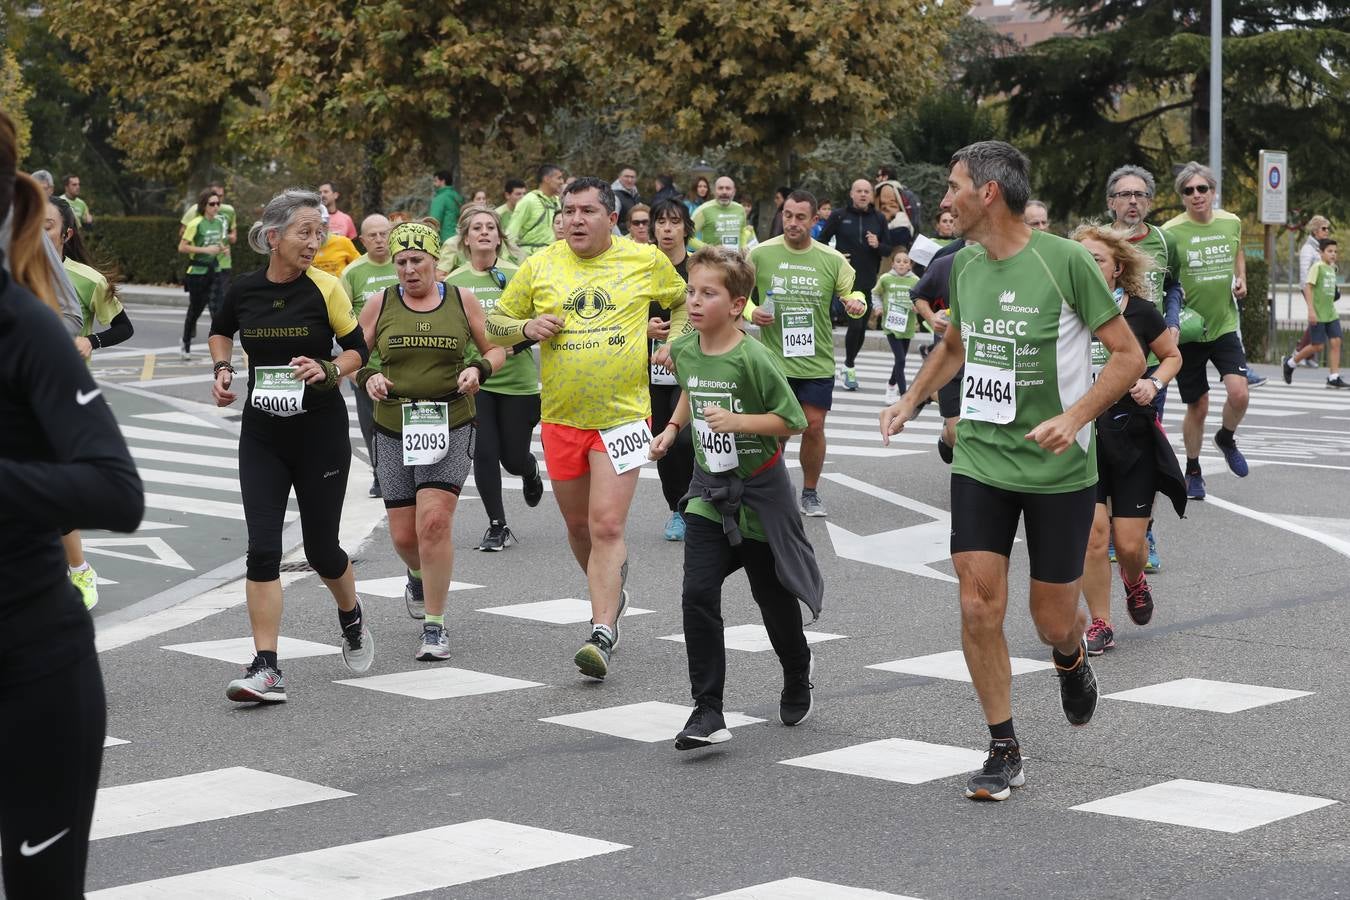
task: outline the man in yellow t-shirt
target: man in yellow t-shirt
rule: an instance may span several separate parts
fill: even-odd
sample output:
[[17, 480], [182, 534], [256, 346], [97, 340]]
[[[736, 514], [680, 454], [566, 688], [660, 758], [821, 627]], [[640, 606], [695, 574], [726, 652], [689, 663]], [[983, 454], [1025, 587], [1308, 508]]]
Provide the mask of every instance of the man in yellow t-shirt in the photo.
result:
[[[352, 263], [362, 256], [349, 238], [341, 234], [329, 232], [324, 243], [314, 258], [312, 265], [339, 279], [343, 271]], [[321, 218], [326, 229], [329, 222], [329, 216], [326, 208], [320, 207]]]
[[625, 524], [650, 436], [649, 374], [646, 333], [650, 302], [671, 310], [671, 336], [686, 331], [685, 284], [665, 255], [654, 245], [640, 245], [612, 233], [617, 219], [611, 186], [597, 178], [580, 178], [562, 192], [562, 238], [525, 260], [486, 319], [489, 339], [504, 347], [539, 342], [542, 384], [542, 434], [546, 464], [575, 558], [587, 574], [593, 614], [591, 636], [573, 658], [584, 675], [603, 679], [619, 637], [619, 620], [627, 606]]

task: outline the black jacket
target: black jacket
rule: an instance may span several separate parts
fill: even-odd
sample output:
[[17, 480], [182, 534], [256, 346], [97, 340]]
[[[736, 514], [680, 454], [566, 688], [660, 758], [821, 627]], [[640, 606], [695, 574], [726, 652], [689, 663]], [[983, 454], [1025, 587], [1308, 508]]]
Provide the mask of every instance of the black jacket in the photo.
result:
[[[870, 294], [878, 279], [882, 260], [893, 251], [889, 233], [889, 224], [883, 215], [870, 205], [866, 210], [858, 210], [850, 206], [833, 212], [816, 240], [827, 244], [833, 236], [836, 249], [847, 257], [855, 271], [855, 289], [866, 295]], [[867, 234], [875, 235], [879, 245], [874, 248], [867, 241]]]

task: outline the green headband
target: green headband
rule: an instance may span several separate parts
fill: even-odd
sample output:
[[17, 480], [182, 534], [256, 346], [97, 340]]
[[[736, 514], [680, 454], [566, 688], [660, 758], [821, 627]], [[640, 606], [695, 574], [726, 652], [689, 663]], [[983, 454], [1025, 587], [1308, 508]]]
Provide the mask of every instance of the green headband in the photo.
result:
[[417, 250], [438, 258], [441, 245], [438, 233], [426, 225], [415, 222], [405, 222], [399, 224], [392, 229], [388, 238], [391, 257], [407, 250]]

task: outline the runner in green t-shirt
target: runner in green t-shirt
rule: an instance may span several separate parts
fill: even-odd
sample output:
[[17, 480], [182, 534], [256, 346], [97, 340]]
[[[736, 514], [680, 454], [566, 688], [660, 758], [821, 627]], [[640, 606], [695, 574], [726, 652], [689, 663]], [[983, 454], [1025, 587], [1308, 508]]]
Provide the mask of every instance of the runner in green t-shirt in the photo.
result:
[[[818, 614], [821, 582], [812, 551], [792, 503], [792, 489], [783, 460], [781, 441], [804, 430], [807, 421], [771, 351], [745, 336], [738, 324], [755, 282], [755, 271], [733, 247], [704, 247], [688, 264], [690, 321], [697, 332], [674, 340], [670, 350], [683, 393], [668, 425], [651, 441], [650, 458], [663, 458], [685, 426], [693, 423], [696, 466], [687, 502], [683, 589], [684, 633], [695, 709], [674, 743], [678, 751], [729, 741], [722, 705], [726, 666], [721, 607], [722, 583], [735, 569], [743, 567], [785, 677], [778, 714], [785, 725], [800, 725], [812, 711], [811, 652], [805, 639], [798, 597]], [[725, 534], [724, 512], [712, 496], [728, 485], [737, 485], [736, 533]]]
[[1180, 266], [1179, 275], [1187, 306], [1203, 317], [1207, 340], [1182, 344], [1183, 367], [1176, 380], [1182, 401], [1187, 405], [1182, 431], [1187, 460], [1185, 472], [1189, 499], [1204, 500], [1205, 485], [1199, 459], [1209, 407], [1207, 366], [1212, 363], [1221, 376], [1226, 393], [1221, 426], [1213, 437], [1231, 472], [1245, 478], [1250, 468], [1235, 442], [1235, 433], [1247, 410], [1249, 399], [1249, 369], [1242, 344], [1234, 298], [1244, 299], [1247, 291], [1245, 257], [1241, 251], [1241, 221], [1233, 214], [1214, 208], [1216, 181], [1209, 168], [1193, 161], [1186, 164], [1174, 181], [1186, 211], [1163, 224], [1162, 230], [1175, 245]]
[[1294, 355], [1283, 360], [1282, 364], [1284, 381], [1291, 384], [1294, 369], [1299, 363], [1320, 353], [1325, 345], [1329, 344], [1328, 374], [1326, 384], [1328, 388], [1343, 388], [1349, 386], [1339, 375], [1342, 338], [1342, 327], [1336, 310], [1338, 245], [1334, 239], [1324, 238], [1319, 241], [1319, 260], [1310, 267], [1303, 288], [1303, 294], [1308, 305], [1309, 343]]
[[519, 248], [523, 256], [533, 255], [554, 242], [554, 221], [560, 211], [560, 196], [566, 176], [560, 166], [547, 163], [538, 169], [538, 188], [526, 194], [519, 201], [504, 232], [509, 243]]
[[197, 322], [203, 309], [209, 305], [213, 320], [220, 315], [217, 286], [220, 275], [219, 259], [229, 248], [229, 224], [219, 213], [221, 202], [219, 194], [209, 188], [202, 191], [197, 202], [198, 215], [187, 223], [179, 240], [178, 251], [190, 257], [186, 271], [185, 288], [189, 295], [189, 304], [183, 327], [181, 361], [190, 361], [191, 342], [195, 336]]
[[527, 189], [524, 181], [516, 178], [509, 178], [504, 183], [504, 193], [505, 203], [495, 208], [501, 224], [503, 234], [505, 234], [514, 211], [525, 194]]
[[[477, 396], [477, 429], [473, 469], [475, 486], [490, 522], [477, 550], [498, 552], [516, 542], [507, 522], [502, 496], [501, 469], [521, 478], [526, 506], [536, 507], [543, 495], [543, 484], [537, 461], [530, 450], [534, 429], [541, 419], [539, 369], [529, 340], [506, 349], [507, 358]], [[500, 221], [495, 210], [488, 207], [471, 205], [462, 212], [457, 231], [463, 253], [469, 256], [469, 263], [446, 276], [446, 284], [472, 290], [488, 316], [493, 313], [505, 288], [517, 270], [503, 244]], [[466, 357], [470, 363], [479, 356], [472, 347]]]
[[804, 481], [799, 506], [804, 516], [826, 516], [818, 492], [818, 484], [826, 453], [825, 418], [831, 406], [836, 371], [830, 310], [834, 297], [843, 300], [847, 314], [856, 319], [866, 314], [868, 306], [862, 294], [854, 290], [855, 271], [841, 252], [811, 239], [810, 230], [817, 208], [816, 198], [806, 191], [793, 191], [782, 208], [783, 234], [753, 248], [747, 256], [756, 269], [756, 303], [748, 304], [751, 322], [760, 328], [760, 339], [775, 357], [807, 416], [808, 426], [801, 439], [800, 462]]
[[736, 187], [734, 180], [727, 176], [717, 178], [714, 187], [714, 199], [701, 205], [694, 210], [692, 218], [695, 229], [695, 236], [703, 245], [728, 247], [734, 249], [742, 249], [746, 244], [745, 230], [747, 219], [744, 207], [735, 201]]
[[907, 251], [901, 248], [893, 254], [891, 271], [881, 276], [872, 292], [874, 307], [880, 311], [880, 321], [894, 357], [893, 369], [886, 390], [885, 401], [893, 404], [907, 388], [904, 366], [910, 342], [915, 333], [917, 315], [909, 292], [920, 280], [912, 272], [912, 263]]
[[[951, 485], [951, 552], [960, 587], [964, 654], [992, 736], [985, 767], [969, 779], [967, 798], [1002, 800], [1025, 781], [1012, 720], [1008, 652], [1003, 633], [1011, 550], [1022, 519], [1030, 560], [1030, 608], [1040, 639], [1051, 645], [1064, 711], [1071, 724], [1086, 725], [1095, 710], [1098, 688], [1082, 642], [1088, 618], [1079, 601], [1079, 588], [1095, 505], [1094, 420], [1133, 385], [1144, 370], [1144, 355], [1116, 305], [1094, 260], [1082, 245], [1030, 228], [1021, 218], [1029, 193], [1029, 161], [1003, 141], [985, 141], [963, 148], [954, 155], [942, 208], [952, 212], [957, 233], [975, 243], [956, 253], [949, 285], [950, 324], [907, 393], [880, 414], [883, 442], [902, 430], [928, 396], [964, 366], [961, 411]], [[1093, 383], [1090, 348], [1094, 332], [1112, 354]]]
[[[371, 214], [362, 221], [359, 237], [366, 252], [350, 263], [341, 271], [340, 279], [352, 303], [354, 313], [359, 315], [368, 297], [398, 283], [396, 269], [390, 257], [388, 239], [392, 224], [384, 215]], [[373, 403], [367, 393], [359, 387], [353, 378], [351, 384], [355, 399], [358, 422], [372, 467], [373, 479], [368, 495], [378, 499], [382, 494], [377, 473], [374, 472]], [[372, 352], [369, 367], [379, 369], [378, 355]]]
[[76, 217], [77, 227], [81, 227], [93, 224], [93, 219], [86, 201], [80, 197], [81, 183], [79, 176], [71, 174], [65, 176], [63, 180], [64, 192], [62, 197], [71, 208]]

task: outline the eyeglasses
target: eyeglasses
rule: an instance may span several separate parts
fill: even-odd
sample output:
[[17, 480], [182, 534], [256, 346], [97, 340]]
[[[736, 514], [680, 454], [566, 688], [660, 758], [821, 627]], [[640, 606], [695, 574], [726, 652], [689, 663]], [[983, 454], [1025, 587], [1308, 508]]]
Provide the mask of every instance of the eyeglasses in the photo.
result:
[[630, 227], [642, 226], [645, 227], [650, 224], [650, 219], [643, 219], [641, 220], [630, 220]]
[[1182, 187], [1182, 194], [1188, 196], [1198, 192], [1201, 195], [1207, 194], [1210, 190], [1210, 186], [1207, 184], [1201, 184], [1199, 185]]
[[1109, 194], [1109, 199], [1140, 200], [1147, 199], [1151, 197], [1150, 193], [1146, 191], [1139, 191], [1121, 191]]
[[218, 207], [221, 205], [219, 201], [213, 201], [206, 204], [207, 207]]

